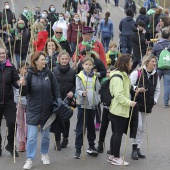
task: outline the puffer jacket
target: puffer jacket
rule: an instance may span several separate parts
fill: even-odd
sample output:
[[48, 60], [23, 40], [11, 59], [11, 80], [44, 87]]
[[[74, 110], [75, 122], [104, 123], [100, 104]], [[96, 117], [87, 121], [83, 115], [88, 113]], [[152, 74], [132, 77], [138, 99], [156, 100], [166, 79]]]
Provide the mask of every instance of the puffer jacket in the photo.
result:
[[[15, 88], [19, 88], [18, 84], [17, 83], [18, 79], [19, 81], [19, 77], [16, 70], [15, 66], [12, 64], [11, 64], [9, 60], [6, 60], [6, 62], [1, 65], [0, 63], [0, 104], [3, 104], [14, 103], [14, 98], [13, 85]], [[4, 66], [2, 65], [4, 64]]]
[[[28, 73], [25, 78], [26, 80], [26, 86], [23, 86], [22, 92], [22, 96], [28, 96], [27, 100], [26, 115], [26, 121], [28, 125], [44, 125], [52, 113], [52, 106], [53, 100], [58, 102], [60, 99], [59, 86], [56, 79], [55, 75], [46, 67], [41, 71], [36, 72], [38, 73], [34, 73], [32, 68], [28, 68]], [[31, 77], [27, 75], [32, 74], [31, 79], [28, 77]]]
[[59, 85], [60, 90], [61, 98], [64, 100], [69, 92], [72, 91], [74, 95], [75, 89], [75, 79], [76, 73], [74, 69], [70, 68], [70, 67], [69, 63], [67, 66], [63, 67], [59, 64], [57, 66], [53, 68], [53, 71], [55, 75]]

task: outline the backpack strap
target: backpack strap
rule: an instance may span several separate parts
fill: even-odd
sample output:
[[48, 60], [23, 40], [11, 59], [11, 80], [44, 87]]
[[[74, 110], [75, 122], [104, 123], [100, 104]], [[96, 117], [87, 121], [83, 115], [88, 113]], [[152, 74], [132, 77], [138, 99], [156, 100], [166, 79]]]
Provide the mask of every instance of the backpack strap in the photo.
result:
[[110, 80], [114, 77], [118, 77], [122, 79], [123, 81], [123, 77], [119, 74], [114, 74], [110, 79]]

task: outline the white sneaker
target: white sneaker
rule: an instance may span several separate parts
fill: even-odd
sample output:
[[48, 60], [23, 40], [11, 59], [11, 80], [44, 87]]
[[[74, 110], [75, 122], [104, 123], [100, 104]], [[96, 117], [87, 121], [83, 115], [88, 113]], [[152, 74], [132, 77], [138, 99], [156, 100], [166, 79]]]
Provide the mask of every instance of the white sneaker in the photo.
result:
[[129, 164], [129, 163], [125, 161], [123, 163], [123, 160], [120, 156], [120, 158], [115, 159], [117, 158], [113, 158], [112, 162], [111, 163], [111, 164], [116, 165], [122, 165], [123, 164], [124, 166], [128, 166]]
[[48, 165], [50, 164], [50, 162], [48, 154], [42, 154], [41, 161], [42, 159], [43, 164]]
[[32, 168], [32, 160], [28, 158], [25, 162], [26, 162], [24, 166], [23, 165], [23, 169], [24, 169], [28, 170]]

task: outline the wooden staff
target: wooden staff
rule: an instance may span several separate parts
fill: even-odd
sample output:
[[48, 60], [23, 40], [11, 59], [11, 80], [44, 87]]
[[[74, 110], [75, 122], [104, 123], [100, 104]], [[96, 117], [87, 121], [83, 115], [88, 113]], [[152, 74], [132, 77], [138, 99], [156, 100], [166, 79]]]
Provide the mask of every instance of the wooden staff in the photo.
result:
[[23, 34], [23, 30], [21, 30], [21, 36], [20, 49], [20, 67], [21, 69], [22, 56], [22, 40]]
[[[84, 113], [83, 126], [83, 161], [85, 158], [85, 136], [86, 122], [86, 109], [87, 101], [86, 103], [87, 97], [88, 96], [84, 97]], [[87, 91], [88, 79], [88, 73], [87, 75], [87, 79], [85, 87], [85, 91]]]
[[[10, 38], [9, 34], [9, 30], [7, 17], [6, 8], [5, 9], [5, 14], [6, 20], [7, 24], [6, 22], [8, 33], [8, 38]], [[11, 42], [9, 41], [10, 54], [11, 56], [12, 63], [14, 63], [12, 52], [11, 47]]]
[[[127, 145], [128, 136], [130, 135], [128, 135], [130, 132], [130, 125], [133, 112], [134, 108], [133, 106], [131, 110], [131, 116], [130, 114], [129, 120], [127, 132], [127, 135], [126, 135], [124, 147], [123, 160], [121, 168], [122, 170], [124, 162], [125, 158], [126, 151]], [[143, 71], [144, 69], [142, 65], [141, 73], [138, 80], [137, 84], [137, 88], [135, 89], [138, 89], [140, 80], [141, 80], [141, 75], [143, 75], [143, 79], [144, 77], [144, 71]], [[138, 29], [138, 33], [139, 43], [140, 50], [141, 62], [142, 60], [142, 54], [141, 45], [141, 41], [139, 31]], [[146, 97], [144, 93], [144, 103], [146, 109], [146, 107]], [[135, 101], [137, 96], [137, 94], [136, 92], [133, 100], [134, 101]], [[147, 139], [148, 141], [148, 134], [146, 129]], [[148, 147], [149, 149], [149, 144], [147, 140]], [[144, 83], [144, 79], [143, 80], [143, 85]], [[145, 109], [145, 114], [146, 112], [146, 111]]]

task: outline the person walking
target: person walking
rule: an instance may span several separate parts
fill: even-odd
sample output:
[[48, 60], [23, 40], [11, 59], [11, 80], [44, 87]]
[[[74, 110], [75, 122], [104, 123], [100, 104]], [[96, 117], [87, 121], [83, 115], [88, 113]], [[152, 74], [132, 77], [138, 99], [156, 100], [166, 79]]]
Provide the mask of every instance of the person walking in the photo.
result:
[[[140, 149], [143, 141], [143, 136], [145, 132], [146, 123], [146, 119], [149, 113], [153, 112], [152, 111], [153, 106], [158, 102], [158, 100], [160, 93], [160, 83], [158, 74], [156, 70], [156, 57], [152, 54], [145, 56], [142, 61], [142, 67], [139, 69], [132, 72], [130, 76], [131, 84], [135, 86], [138, 86], [138, 94], [135, 101], [138, 103], [138, 127], [136, 137], [133, 141], [132, 144], [132, 151], [131, 158], [135, 160], [138, 160], [138, 158], [145, 158], [145, 155], [141, 153]], [[142, 77], [139, 79], [140, 75]], [[138, 83], [139, 80], [139, 85]]]
[[53, 101], [59, 103], [61, 100], [60, 96], [59, 87], [56, 79], [54, 73], [52, 73], [46, 65], [45, 53], [41, 52], [36, 52], [32, 54], [31, 59], [31, 68], [28, 69], [28, 73], [25, 78], [23, 78], [21, 82], [22, 88], [22, 96], [29, 96], [27, 100], [26, 117], [26, 122], [28, 125], [27, 142], [26, 151], [27, 159], [25, 164], [22, 169], [31, 169], [33, 165], [33, 162], [31, 162], [35, 159], [37, 148], [37, 143], [38, 127], [40, 124], [41, 137], [42, 135], [41, 144], [41, 159], [44, 165], [50, 164], [48, 153], [50, 141], [50, 126], [43, 130], [43, 127], [48, 119], [52, 113], [52, 107]]
[[[14, 147], [14, 135], [15, 131], [16, 113], [16, 105], [14, 102], [14, 97], [13, 86], [18, 89], [20, 84], [18, 75], [15, 67], [9, 60], [7, 56], [7, 52], [5, 46], [2, 44], [0, 44], [0, 88], [0, 118], [5, 117], [7, 126], [8, 128], [8, 133], [7, 138], [8, 142], [5, 148], [13, 157]], [[17, 151], [15, 149], [15, 156], [18, 157], [19, 155]], [[0, 153], [2, 153], [2, 150], [0, 146]], [[0, 139], [2, 139], [1, 137], [1, 135], [0, 134]], [[0, 145], [2, 144], [2, 140], [0, 142], [1, 142]], [[1, 118], [0, 120], [1, 122]]]
[[114, 96], [114, 97], [111, 101], [110, 109], [109, 110], [110, 112], [108, 117], [114, 127], [114, 131], [112, 134], [110, 143], [111, 149], [111, 153], [108, 160], [111, 164], [121, 166], [122, 164], [125, 165], [129, 165], [129, 163], [123, 160], [120, 156], [120, 149], [122, 138], [122, 136], [125, 131], [127, 123], [127, 121], [129, 117], [130, 106], [133, 107], [136, 105], [136, 102], [130, 100], [130, 84], [131, 86], [130, 80], [128, 75], [131, 69], [132, 65], [132, 60], [130, 56], [131, 55], [124, 55], [120, 57], [119, 57], [115, 65], [116, 71], [112, 71], [110, 74], [110, 77], [113, 76], [110, 82], [110, 91], [112, 96]]
[[99, 38], [101, 33], [101, 40], [103, 45], [105, 49], [105, 53], [106, 51], [106, 54], [109, 49], [109, 44], [111, 39], [113, 39], [114, 35], [113, 27], [113, 23], [110, 18], [110, 12], [106, 12], [105, 14], [105, 18], [100, 21], [98, 34]]

